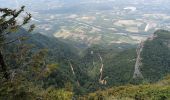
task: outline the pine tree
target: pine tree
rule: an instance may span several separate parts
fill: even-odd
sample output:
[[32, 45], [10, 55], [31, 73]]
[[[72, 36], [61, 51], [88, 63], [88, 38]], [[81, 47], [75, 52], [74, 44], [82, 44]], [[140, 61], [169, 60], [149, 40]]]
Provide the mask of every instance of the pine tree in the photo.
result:
[[[6, 37], [8, 36], [22, 27], [28, 24], [31, 19], [31, 17], [32, 17], [30, 13], [25, 13], [27, 14], [23, 19], [22, 23], [18, 23], [17, 17], [18, 18], [20, 18], [21, 13], [25, 11], [24, 10], [25, 6], [23, 6], [18, 10], [14, 10], [7, 8], [0, 8], [0, 16], [1, 14], [0, 19], [0, 62], [1, 72], [3, 73], [3, 77], [7, 80], [11, 79], [10, 78], [10, 74], [7, 67], [8, 67], [5, 61], [4, 56], [2, 52], [3, 47], [6, 45], [8, 45], [14, 42], [22, 40], [24, 37], [21, 36], [9, 41], [7, 41]], [[29, 27], [28, 32], [30, 32], [34, 29], [35, 25], [30, 25], [30, 29]]]

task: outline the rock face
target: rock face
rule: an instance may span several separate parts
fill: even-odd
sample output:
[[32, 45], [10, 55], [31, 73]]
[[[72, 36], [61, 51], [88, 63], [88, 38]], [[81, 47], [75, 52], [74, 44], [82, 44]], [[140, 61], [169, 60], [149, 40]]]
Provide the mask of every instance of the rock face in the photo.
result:
[[101, 62], [100, 75], [99, 79], [99, 83], [105, 85], [107, 84], [107, 80], [106, 82], [105, 78], [103, 78], [103, 67], [104, 69], [103, 59], [101, 55], [99, 53], [98, 55], [99, 57]]
[[[75, 77], [76, 78], [77, 78], [72, 64], [69, 60], [69, 63], [72, 73]], [[76, 79], [77, 85], [79, 88], [80, 84], [80, 83], [78, 79]]]
[[137, 54], [137, 56], [135, 66], [133, 77], [134, 79], [137, 78], [143, 78], [143, 76], [140, 70], [140, 66], [142, 66], [142, 62], [141, 59], [142, 61], [141, 54], [142, 52], [144, 47], [145, 41], [152, 41], [155, 37], [156, 39], [157, 35], [153, 34], [151, 36], [146, 39], [146, 40], [141, 42], [137, 48], [136, 50]]
[[141, 55], [142, 50], [143, 52], [144, 42], [141, 42], [138, 47], [136, 51], [137, 52], [137, 56], [135, 66], [134, 75], [133, 73], [133, 78], [143, 78], [143, 76], [141, 72], [140, 71], [140, 66], [142, 65], [141, 58], [142, 60]]

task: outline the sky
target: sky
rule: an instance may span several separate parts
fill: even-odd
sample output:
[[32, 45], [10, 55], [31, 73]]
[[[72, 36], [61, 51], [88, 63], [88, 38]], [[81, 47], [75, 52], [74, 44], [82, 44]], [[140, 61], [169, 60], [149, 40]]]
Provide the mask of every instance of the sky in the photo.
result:
[[42, 9], [44, 8], [45, 10], [45, 7], [50, 7], [52, 4], [52, 6], [56, 5], [54, 6], [59, 6], [59, 7], [63, 5], [79, 4], [92, 3], [102, 3], [106, 2], [105, 3], [109, 2], [117, 4], [118, 3], [137, 3], [141, 4], [145, 3], [149, 3], [154, 5], [155, 3], [160, 4], [167, 4], [169, 3], [170, 5], [170, 0], [0, 0], [0, 7], [4, 7], [17, 8], [23, 5], [27, 6], [27, 8], [31, 10], [34, 9]]

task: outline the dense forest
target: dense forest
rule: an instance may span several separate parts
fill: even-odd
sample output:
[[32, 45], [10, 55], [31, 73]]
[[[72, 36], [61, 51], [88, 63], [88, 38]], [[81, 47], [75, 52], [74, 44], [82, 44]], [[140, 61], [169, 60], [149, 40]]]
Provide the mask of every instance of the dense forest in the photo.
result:
[[[22, 23], [18, 22], [17, 18], [21, 18], [20, 14], [24, 13], [24, 6], [18, 10], [14, 10], [6, 8], [0, 8], [0, 72], [0, 100], [73, 100], [137, 100], [168, 100], [170, 97], [170, 80], [168, 75], [170, 72], [170, 31], [159, 30], [154, 33], [152, 38], [147, 39], [143, 44], [143, 50], [141, 54], [141, 64], [139, 69], [143, 77], [137, 78], [133, 77], [137, 55], [136, 51], [137, 45], [123, 44], [107, 46], [94, 45], [83, 50], [81, 50], [59, 39], [44, 36], [33, 31], [36, 25], [30, 25], [29, 22], [32, 16], [28, 12], [23, 18]], [[31, 27], [28, 29], [23, 27]]]

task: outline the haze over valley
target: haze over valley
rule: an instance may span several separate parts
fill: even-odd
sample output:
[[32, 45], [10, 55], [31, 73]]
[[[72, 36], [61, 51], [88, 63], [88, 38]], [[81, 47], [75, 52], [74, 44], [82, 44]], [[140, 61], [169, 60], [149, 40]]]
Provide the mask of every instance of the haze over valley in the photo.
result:
[[143, 40], [144, 40], [157, 29], [163, 29], [170, 30], [170, 15], [169, 10], [170, 10], [169, 6], [170, 2], [169, 0], [154, 0], [150, 1], [144, 0], [130, 0], [132, 1], [124, 0], [37, 0], [39, 1], [31, 0], [14, 0], [13, 3], [8, 3], [4, 6], [12, 6], [15, 8], [22, 5], [26, 5], [28, 10], [33, 16], [31, 22], [37, 25], [36, 31], [46, 35], [52, 37], [60, 38], [70, 42], [70, 41], [74, 44], [80, 44], [77, 46], [90, 46], [96, 44], [113, 45], [111, 44], [127, 43], [134, 44], [138, 43]]

